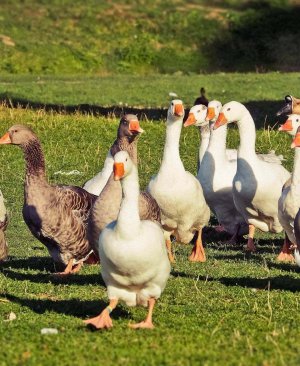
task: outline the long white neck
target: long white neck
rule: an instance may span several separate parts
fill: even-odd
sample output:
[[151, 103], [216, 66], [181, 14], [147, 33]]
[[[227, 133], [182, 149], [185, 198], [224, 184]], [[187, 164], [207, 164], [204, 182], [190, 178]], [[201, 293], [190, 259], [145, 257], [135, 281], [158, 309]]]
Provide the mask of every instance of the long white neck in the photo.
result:
[[202, 161], [204, 155], [208, 147], [210, 139], [210, 135], [211, 133], [209, 129], [209, 125], [198, 128], [200, 129], [200, 131], [201, 139], [199, 149], [199, 160], [198, 167], [199, 167]]
[[222, 160], [226, 159], [226, 146], [227, 128], [227, 124], [226, 124], [216, 129], [211, 131], [211, 134], [207, 151], [209, 151], [214, 158], [218, 158]]
[[300, 185], [300, 147], [296, 147], [295, 150], [294, 165], [292, 175], [292, 185]]
[[246, 158], [246, 160], [248, 160], [252, 158], [257, 158], [255, 150], [256, 135], [256, 131], [254, 122], [249, 112], [246, 110], [243, 116], [240, 120], [236, 121], [239, 129], [240, 139], [240, 144], [238, 150], [238, 158]]
[[132, 170], [126, 177], [121, 180], [123, 196], [119, 213], [117, 220], [117, 226], [116, 228], [119, 234], [124, 238], [131, 238], [137, 235], [139, 228], [140, 224], [139, 207], [139, 188], [138, 173], [137, 169], [135, 165], [133, 165]]
[[166, 137], [164, 149], [163, 158], [161, 166], [161, 170], [163, 170], [167, 167], [168, 171], [170, 167], [184, 170], [183, 164], [180, 158], [179, 149], [179, 143], [182, 126], [183, 119], [180, 119], [170, 124], [167, 123], [166, 133]]

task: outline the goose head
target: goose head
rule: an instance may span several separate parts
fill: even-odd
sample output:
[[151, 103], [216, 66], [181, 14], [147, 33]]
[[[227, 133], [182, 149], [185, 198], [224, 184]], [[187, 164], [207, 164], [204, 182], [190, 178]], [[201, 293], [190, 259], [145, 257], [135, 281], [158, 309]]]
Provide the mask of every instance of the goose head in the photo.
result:
[[210, 102], [209, 102], [207, 110], [206, 121], [216, 122], [217, 119], [220, 113], [222, 106], [221, 102], [217, 101], [218, 100], [214, 100]]
[[117, 134], [118, 138], [127, 137], [135, 137], [145, 131], [140, 127], [139, 121], [136, 115], [132, 114], [126, 114], [122, 116], [122, 117], [119, 124], [118, 132]]
[[207, 122], [205, 119], [207, 112], [207, 107], [204, 105], [200, 104], [194, 106], [190, 109], [188, 117], [184, 124], [184, 127], [191, 126], [189, 125], [194, 125], [198, 127], [200, 127], [208, 124], [208, 120]]
[[20, 125], [16, 124], [9, 128], [8, 132], [1, 137], [0, 140], [0, 144], [11, 144], [23, 146], [26, 145], [32, 141], [37, 140], [37, 137], [30, 127], [26, 127], [28, 126]]
[[167, 120], [167, 125], [171, 124], [179, 120], [181, 120], [182, 121], [184, 117], [184, 108], [183, 103], [182, 101], [178, 99], [175, 99], [171, 101], [171, 102], [168, 109]]
[[297, 129], [295, 136], [291, 145], [291, 148], [300, 147], [300, 125]]
[[300, 99], [298, 99], [292, 96], [292, 95], [289, 95], [285, 96], [285, 106], [280, 109], [276, 114], [278, 116], [285, 114], [300, 114]]
[[114, 159], [113, 171], [114, 175], [114, 180], [119, 180], [124, 178], [132, 171], [134, 164], [130, 158], [130, 157], [127, 151], [120, 151], [115, 154]]
[[286, 120], [284, 124], [279, 127], [279, 131], [284, 131], [291, 135], [291, 136], [295, 136], [297, 132], [297, 130], [300, 125], [300, 115], [296, 114], [293, 114], [289, 115], [287, 120]]
[[240, 103], [235, 101], [230, 101], [232, 102], [227, 103], [222, 107], [219, 115], [213, 127], [213, 129], [217, 129], [219, 127], [227, 123], [232, 123], [241, 120], [246, 113], [249, 113], [245, 106], [244, 105]]

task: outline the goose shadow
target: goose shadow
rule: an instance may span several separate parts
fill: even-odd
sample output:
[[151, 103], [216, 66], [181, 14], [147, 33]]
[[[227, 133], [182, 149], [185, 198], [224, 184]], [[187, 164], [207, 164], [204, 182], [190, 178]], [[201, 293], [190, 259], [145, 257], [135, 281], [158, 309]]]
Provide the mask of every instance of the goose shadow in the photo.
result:
[[[166, 118], [167, 114], [167, 108], [140, 108], [128, 107], [124, 108], [116, 105], [108, 107], [105, 107], [97, 105], [88, 104], [66, 105], [61, 104], [45, 103], [17, 97], [8, 92], [0, 93], [0, 103], [4, 104], [9, 108], [30, 108], [36, 110], [44, 109], [46, 111], [50, 111], [61, 112], [69, 114], [78, 113], [100, 115], [105, 117], [109, 117], [113, 116], [117, 118], [121, 117], [124, 113], [136, 114], [140, 120], [153, 120], [158, 121]], [[274, 118], [270, 121], [265, 118], [269, 115], [273, 117], [278, 109], [282, 107], [283, 101], [274, 100], [270, 101], [253, 100], [244, 103], [256, 121], [264, 121], [255, 123], [257, 128], [262, 128], [266, 125], [274, 125]], [[282, 123], [284, 120], [284, 116], [278, 116], [276, 122], [280, 121]], [[185, 116], [184, 120], [188, 117], [189, 109], [188, 107], [185, 111]], [[289, 93], [287, 90], [285, 94]]]
[[39, 256], [33, 256], [26, 258], [20, 258], [13, 256], [9, 256], [9, 260], [0, 263], [0, 272], [4, 269], [10, 268], [17, 269], [26, 269], [44, 271], [50, 272], [54, 272], [55, 270], [54, 264], [53, 260], [49, 257]]
[[300, 282], [298, 278], [294, 278], [287, 275], [265, 278], [241, 277], [222, 277], [218, 278], [207, 276], [198, 276], [181, 271], [173, 270], [171, 274], [174, 277], [178, 277], [192, 279], [196, 279], [203, 282], [218, 282], [225, 286], [230, 287], [235, 287], [254, 288], [260, 290], [281, 290], [293, 292], [300, 292]]
[[[5, 293], [1, 293], [0, 296], [5, 298], [14, 303], [30, 309], [34, 312], [38, 314], [43, 314], [46, 312], [54, 312], [59, 314], [63, 314], [80, 318], [86, 318], [89, 316], [96, 316], [107, 306], [108, 302], [101, 299], [97, 300], [79, 300], [75, 299], [63, 300], [39, 299], [28, 299]], [[124, 318], [129, 318], [129, 312], [119, 306], [114, 311], [112, 315], [113, 319]]]
[[249, 277], [222, 277], [216, 280], [226, 286], [235, 286], [247, 288], [253, 288], [261, 290], [266, 290], [270, 289], [270, 291], [275, 290], [281, 290], [293, 292], [300, 292], [300, 283], [299, 279], [286, 275], [282, 275], [284, 276], [279, 276], [260, 279]]
[[105, 284], [102, 278], [100, 273], [98, 274], [75, 274], [65, 277], [61, 277], [49, 274], [41, 273], [34, 274], [28, 273], [22, 273], [15, 271], [11, 270], [7, 268], [0, 271], [6, 276], [6, 277], [13, 280], [22, 281], [29, 281], [35, 283], [51, 283], [55, 285], [58, 285], [62, 283], [67, 283], [70, 285], [83, 285], [81, 286], [90, 285], [97, 285], [105, 287]]

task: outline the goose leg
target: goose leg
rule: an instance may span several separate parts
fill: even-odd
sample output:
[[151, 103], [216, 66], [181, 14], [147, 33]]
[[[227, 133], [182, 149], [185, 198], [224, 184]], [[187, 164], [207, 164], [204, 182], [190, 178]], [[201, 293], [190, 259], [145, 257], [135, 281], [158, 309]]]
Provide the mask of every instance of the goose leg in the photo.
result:
[[110, 301], [109, 306], [104, 309], [98, 316], [85, 320], [84, 321], [85, 324], [90, 325], [96, 328], [97, 329], [111, 328], [113, 325], [112, 320], [110, 316], [110, 313], [114, 310], [118, 303], [118, 299], [113, 299], [111, 300]]
[[68, 263], [63, 272], [58, 272], [53, 274], [54, 276], [61, 277], [66, 276], [72, 273], [72, 271], [74, 259], [72, 259], [74, 258], [70, 259]]
[[249, 226], [249, 231], [247, 244], [245, 248], [246, 251], [251, 252], [255, 252], [256, 250], [255, 243], [254, 245], [254, 240], [255, 226], [251, 224]]
[[202, 228], [198, 230], [198, 232], [197, 239], [192, 251], [191, 256], [190, 254], [189, 260], [193, 262], [204, 262], [206, 261], [206, 257], [205, 252], [203, 247], [202, 238]]
[[79, 272], [84, 263], [80, 262], [73, 266], [74, 258], [70, 259], [64, 271], [62, 272], [58, 272], [53, 274], [54, 276], [61, 277], [67, 276], [71, 274], [73, 274]]
[[226, 245], [236, 245], [237, 243], [238, 235], [240, 227], [239, 223], [237, 226], [236, 224], [236, 228], [235, 231], [232, 236], [229, 240], [222, 241], [221, 244]]
[[283, 246], [281, 250], [281, 251], [277, 257], [277, 260], [280, 261], [290, 262], [294, 263], [295, 261], [295, 259], [292, 253], [292, 247], [294, 247], [294, 246], [288, 238], [287, 234], [285, 232], [285, 238]]
[[170, 239], [166, 239], [166, 244], [168, 257], [170, 262], [173, 263], [175, 262], [175, 258], [173, 254], [172, 253], [171, 241]]
[[128, 326], [133, 329], [145, 328], [149, 329], [153, 329], [154, 327], [152, 320], [152, 316], [154, 307], [156, 301], [154, 298], [150, 298], [148, 301], [148, 312], [147, 316], [145, 320], [139, 323], [133, 324], [129, 324]]

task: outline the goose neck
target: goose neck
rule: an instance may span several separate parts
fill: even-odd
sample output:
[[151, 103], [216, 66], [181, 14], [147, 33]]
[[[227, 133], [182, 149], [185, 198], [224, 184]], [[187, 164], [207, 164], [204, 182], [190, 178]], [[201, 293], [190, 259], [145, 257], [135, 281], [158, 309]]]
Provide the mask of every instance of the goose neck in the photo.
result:
[[240, 140], [240, 144], [238, 150], [238, 156], [240, 157], [244, 157], [249, 158], [253, 156], [256, 156], [255, 149], [256, 135], [256, 131], [254, 122], [249, 112], [247, 111], [246, 111], [240, 120], [237, 121], [238, 128], [239, 130]]
[[110, 150], [111, 155], [114, 157], [115, 154], [120, 151], [127, 151], [131, 159], [134, 163], [136, 166], [138, 161], [137, 152], [137, 138], [136, 136], [126, 137], [128, 136], [124, 137], [118, 137], [115, 141]]
[[207, 126], [208, 128], [199, 127], [200, 134], [201, 138], [199, 149], [199, 162], [198, 166], [200, 166], [201, 163], [204, 155], [208, 147], [210, 138], [210, 134], [209, 127]]
[[169, 165], [173, 163], [177, 163], [183, 166], [180, 158], [179, 147], [180, 136], [182, 127], [182, 119], [176, 121], [171, 124], [167, 124], [166, 132], [166, 136], [164, 150], [162, 163], [162, 167], [166, 165]]
[[133, 165], [132, 170], [128, 175], [121, 180], [122, 190], [122, 194], [123, 196], [119, 213], [117, 221], [117, 230], [123, 238], [128, 238], [136, 236], [138, 232], [139, 228], [140, 221], [139, 210], [139, 189], [138, 174], [137, 169], [135, 165]]
[[37, 139], [34, 139], [25, 144], [21, 145], [23, 151], [26, 164], [26, 180], [27, 182], [31, 180], [31, 178], [39, 178], [45, 181], [45, 161], [43, 152], [40, 143]]
[[222, 157], [226, 157], [226, 143], [227, 129], [227, 125], [223, 125], [217, 129], [211, 131], [211, 134], [208, 147], [207, 149], [211, 154], [215, 156], [218, 155]]
[[292, 175], [292, 185], [300, 185], [300, 147], [296, 147], [295, 150], [294, 165]]

